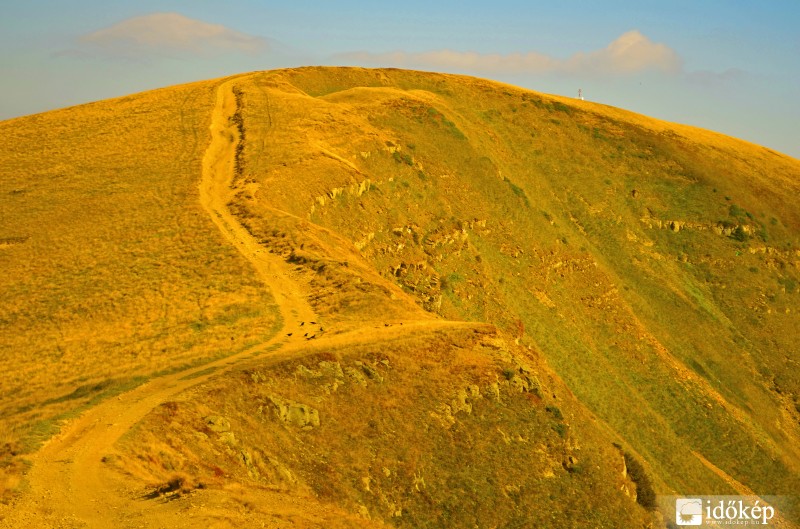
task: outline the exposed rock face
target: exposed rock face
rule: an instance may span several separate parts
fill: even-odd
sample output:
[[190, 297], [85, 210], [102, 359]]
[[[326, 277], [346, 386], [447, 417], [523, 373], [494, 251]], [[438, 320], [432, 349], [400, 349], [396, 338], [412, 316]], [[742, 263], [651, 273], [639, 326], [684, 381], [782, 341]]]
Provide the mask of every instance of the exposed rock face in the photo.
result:
[[683, 230], [710, 231], [717, 235], [729, 237], [735, 234], [738, 230], [748, 236], [753, 236], [757, 231], [756, 227], [750, 224], [730, 222], [697, 222], [681, 220], [662, 220], [649, 216], [640, 219], [641, 222], [651, 229], [655, 228], [668, 230], [677, 233]]
[[224, 417], [212, 415], [205, 417], [206, 425], [210, 430], [218, 433], [229, 432], [230, 430], [230, 423], [228, 419]]
[[280, 420], [290, 425], [306, 429], [309, 429], [320, 425], [319, 412], [310, 406], [274, 395], [270, 395], [269, 399], [274, 406], [277, 415]]

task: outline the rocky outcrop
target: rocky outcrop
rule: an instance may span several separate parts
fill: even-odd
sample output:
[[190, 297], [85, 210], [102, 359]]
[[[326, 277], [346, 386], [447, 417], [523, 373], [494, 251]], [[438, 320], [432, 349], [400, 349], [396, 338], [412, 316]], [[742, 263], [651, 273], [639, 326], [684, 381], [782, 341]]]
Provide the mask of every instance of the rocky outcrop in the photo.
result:
[[226, 418], [221, 416], [212, 415], [205, 417], [206, 427], [210, 430], [214, 432], [219, 433], [229, 432], [231, 429], [230, 421]]
[[273, 411], [278, 419], [286, 424], [304, 429], [310, 429], [320, 425], [319, 412], [311, 406], [275, 395], [269, 395], [269, 400], [273, 406]]
[[677, 233], [684, 230], [711, 231], [717, 235], [730, 237], [739, 231], [748, 236], [756, 235], [757, 229], [754, 225], [722, 221], [713, 223], [707, 222], [695, 222], [683, 220], [663, 220], [648, 216], [640, 218], [640, 221], [651, 229], [659, 229], [668, 230]]
[[315, 197], [310, 209], [309, 215], [314, 213], [318, 207], [322, 207], [341, 196], [347, 194], [358, 198], [371, 189], [373, 182], [368, 178], [365, 179], [358, 182], [354, 182], [346, 186], [335, 187], [324, 193]]

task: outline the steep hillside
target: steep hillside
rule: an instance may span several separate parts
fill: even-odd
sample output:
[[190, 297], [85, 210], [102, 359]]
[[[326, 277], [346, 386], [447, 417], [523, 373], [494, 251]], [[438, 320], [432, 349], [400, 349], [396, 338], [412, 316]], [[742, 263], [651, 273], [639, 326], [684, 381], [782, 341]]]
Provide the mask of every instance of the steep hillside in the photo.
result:
[[667, 124], [594, 104], [548, 97], [493, 83], [460, 77], [391, 71], [305, 69], [256, 75], [240, 85], [243, 126], [248, 138], [241, 155], [240, 206], [244, 218], [262, 219], [263, 204], [282, 209], [347, 236], [376, 269], [417, 297], [422, 307], [448, 318], [492, 322], [542, 353], [580, 400], [637, 448], [667, 491], [732, 492], [706, 461], [758, 492], [791, 493], [798, 488], [798, 407], [800, 391], [796, 350], [800, 212], [793, 203], [800, 190], [800, 165], [796, 160], [710, 132]]
[[[3, 356], [5, 365], [3, 426], [8, 454], [30, 451], [56, 420], [158, 372], [238, 352], [228, 364], [175, 377], [181, 388], [154, 392], [143, 386], [130, 395], [152, 396], [152, 402], [120, 422], [131, 428], [103, 441], [103, 465], [94, 463], [107, 491], [61, 500], [58, 507], [92, 523], [91, 502], [112, 503], [120, 510], [102, 521], [125, 524], [125, 512], [165, 519], [187, 511], [201, 519], [255, 526], [265, 520], [302, 526], [509, 527], [629, 527], [666, 524], [654, 510], [655, 494], [729, 494], [794, 495], [800, 488], [800, 396], [798, 288], [800, 273], [800, 161], [708, 131], [661, 122], [598, 104], [559, 98], [468, 77], [395, 70], [307, 68], [248, 74], [5, 122], [0, 197], [9, 219], [0, 256], [9, 271], [2, 288]], [[35, 516], [14, 471], [20, 458], [6, 456], [10, 492]], [[76, 447], [97, 442], [75, 426]], [[110, 405], [98, 405], [98, 420], [113, 420]], [[798, 506], [786, 506], [785, 519], [800, 520]], [[33, 467], [48, 465], [47, 449]]]
[[607, 434], [530, 350], [504, 342], [489, 325], [473, 325], [429, 330], [424, 327], [386, 339], [374, 330], [361, 346], [316, 346], [300, 358], [255, 364], [235, 376], [208, 384], [190, 399], [166, 402], [139, 425], [115, 465], [146, 483], [167, 484], [178, 478], [185, 489], [197, 487], [216, 489], [238, 483], [245, 485], [227, 500], [226, 510], [276, 524], [286, 513], [258, 497], [268, 489], [289, 504], [295, 501], [329, 510], [341, 509], [362, 517], [353, 527], [388, 525], [402, 527], [525, 527], [540, 519], [559, 527], [641, 527], [653, 520], [634, 500], [638, 486], [625, 467], [631, 453], [609, 441]]

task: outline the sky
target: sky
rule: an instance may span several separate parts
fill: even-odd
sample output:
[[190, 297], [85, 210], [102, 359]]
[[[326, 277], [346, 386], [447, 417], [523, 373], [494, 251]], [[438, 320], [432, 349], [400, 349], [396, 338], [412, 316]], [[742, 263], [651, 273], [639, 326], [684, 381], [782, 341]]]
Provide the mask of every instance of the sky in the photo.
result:
[[351, 0], [333, 1], [204, 0], [118, 1], [111, 0], [23, 1], [0, 0], [0, 120], [171, 85], [258, 70], [310, 65], [353, 65], [369, 67], [395, 67], [466, 74], [502, 81], [541, 92], [575, 97], [581, 88], [584, 98], [670, 121], [712, 129], [800, 158], [800, 103], [795, 99], [800, 88], [800, 0], [617, 0], [551, 1], [493, 0], [370, 2]]

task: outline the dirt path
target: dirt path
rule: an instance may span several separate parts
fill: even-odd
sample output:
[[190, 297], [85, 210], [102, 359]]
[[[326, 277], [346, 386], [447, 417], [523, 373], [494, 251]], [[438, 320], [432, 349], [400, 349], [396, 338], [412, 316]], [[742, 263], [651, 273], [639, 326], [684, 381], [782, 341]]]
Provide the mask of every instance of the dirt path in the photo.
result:
[[315, 314], [292, 279], [289, 271], [283, 260], [269, 253], [258, 242], [236, 219], [228, 208], [228, 204], [233, 197], [233, 192], [230, 185], [234, 174], [235, 150], [240, 138], [238, 128], [229, 120], [236, 110], [236, 101], [232, 88], [235, 79], [221, 84], [218, 89], [215, 107], [210, 128], [212, 139], [203, 159], [203, 176], [200, 187], [200, 201], [223, 235], [254, 267], [275, 298], [284, 321], [284, 333], [292, 332], [299, 329], [299, 322], [315, 320]]
[[212, 139], [204, 156], [200, 194], [201, 202], [224, 237], [252, 264], [267, 287], [272, 293], [281, 313], [283, 328], [269, 341], [235, 355], [192, 369], [159, 378], [115, 399], [107, 401], [88, 411], [68, 425], [32, 458], [33, 465], [28, 477], [29, 489], [9, 517], [0, 523], [4, 527], [127, 527], [131, 523], [132, 507], [129, 487], [122, 478], [106, 469], [103, 459], [114, 455], [114, 444], [152, 409], [181, 392], [206, 380], [245, 359], [249, 359], [282, 340], [287, 334], [299, 331], [301, 322], [315, 320], [315, 314], [291, 277], [291, 272], [282, 260], [260, 247], [258, 243], [233, 217], [227, 207], [231, 195], [230, 182], [233, 174], [234, 150], [238, 140], [238, 130], [228, 119], [237, 108], [230, 80], [220, 85], [210, 127]]
[[224, 237], [250, 262], [273, 295], [281, 313], [283, 327], [271, 340], [240, 353], [200, 366], [152, 380], [132, 391], [99, 404], [67, 425], [32, 458], [32, 468], [28, 475], [28, 488], [0, 526], [11, 528], [46, 527], [63, 528], [194, 527], [199, 521], [193, 512], [191, 520], [175, 506], [141, 499], [142, 485], [114, 471], [104, 462], [115, 456], [117, 441], [158, 405], [174, 398], [181, 393], [235, 367], [241, 367], [263, 355], [277, 360], [307, 353], [322, 347], [393, 339], [419, 329], [431, 330], [456, 326], [476, 326], [474, 324], [436, 320], [412, 321], [386, 327], [368, 327], [337, 333], [327, 333], [311, 343], [302, 338], [301, 322], [315, 321], [316, 317], [303, 292], [292, 277], [293, 271], [283, 260], [264, 249], [237, 221], [227, 207], [232, 195], [230, 183], [233, 176], [235, 149], [239, 139], [237, 127], [228, 119], [237, 110], [232, 79], [220, 84], [210, 127], [212, 139], [204, 156], [200, 196], [202, 204]]

